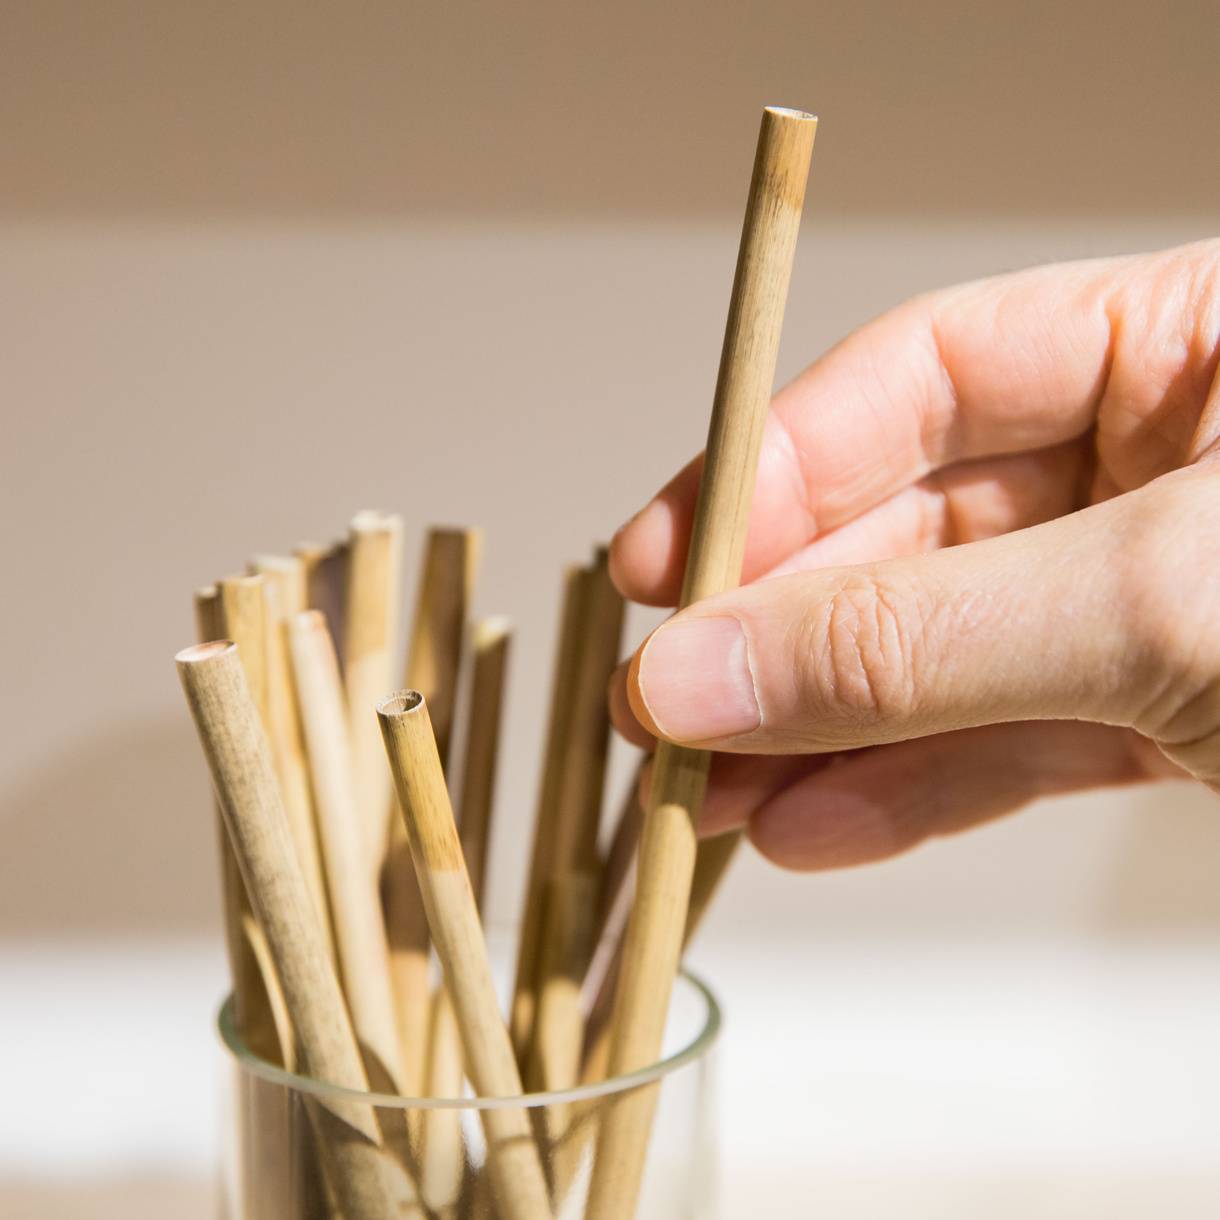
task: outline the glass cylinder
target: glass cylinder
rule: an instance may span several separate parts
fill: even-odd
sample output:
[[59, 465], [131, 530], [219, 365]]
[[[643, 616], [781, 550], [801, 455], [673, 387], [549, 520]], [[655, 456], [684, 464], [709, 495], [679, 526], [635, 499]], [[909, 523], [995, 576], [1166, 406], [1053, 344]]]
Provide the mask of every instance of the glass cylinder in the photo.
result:
[[[415, 1098], [348, 1091], [287, 1072], [255, 1056], [238, 1037], [230, 998], [221, 1009], [218, 1023], [222, 1040], [230, 1054], [230, 1090], [221, 1143], [221, 1215], [229, 1220], [510, 1220], [514, 1207], [504, 1166], [523, 1157], [540, 1162], [556, 1220], [582, 1220], [599, 1123], [613, 1106], [656, 1107], [635, 1220], [709, 1220], [716, 1215], [716, 1148], [711, 1051], [720, 1029], [720, 1011], [714, 996], [700, 980], [683, 971], [675, 982], [666, 1029], [664, 1058], [649, 1068], [577, 1088], [510, 1098]], [[497, 1160], [495, 1110], [525, 1111], [533, 1146], [501, 1149], [505, 1159]], [[353, 1173], [371, 1186], [364, 1194], [350, 1186]], [[380, 1144], [368, 1140], [369, 1129], [380, 1131]]]

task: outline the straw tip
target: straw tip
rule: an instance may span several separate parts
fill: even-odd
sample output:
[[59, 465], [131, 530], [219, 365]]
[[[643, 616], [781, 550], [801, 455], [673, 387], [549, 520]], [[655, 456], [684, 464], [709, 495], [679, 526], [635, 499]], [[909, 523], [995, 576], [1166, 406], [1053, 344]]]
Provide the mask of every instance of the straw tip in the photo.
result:
[[477, 622], [475, 627], [474, 642], [476, 647], [489, 647], [512, 634], [512, 621], [506, 616], [490, 616]]
[[268, 572], [279, 573], [292, 573], [300, 568], [302, 562], [299, 555], [286, 556], [262, 553], [255, 553], [248, 562], [248, 568], [251, 574], [259, 574]]
[[230, 650], [236, 651], [237, 645], [231, 640], [218, 640], [189, 646], [175, 654], [175, 662], [180, 665], [189, 665], [202, 663]]
[[351, 520], [349, 528], [354, 533], [381, 533], [401, 528], [403, 520], [400, 515], [375, 509], [364, 509], [357, 512]]
[[391, 717], [409, 713], [423, 706], [425, 701], [423, 696], [420, 692], [412, 690], [402, 690], [386, 696], [377, 703], [376, 710], [379, 717]]
[[779, 117], [817, 123], [817, 116], [807, 112], [794, 108], [774, 106], [766, 106], [765, 112]]

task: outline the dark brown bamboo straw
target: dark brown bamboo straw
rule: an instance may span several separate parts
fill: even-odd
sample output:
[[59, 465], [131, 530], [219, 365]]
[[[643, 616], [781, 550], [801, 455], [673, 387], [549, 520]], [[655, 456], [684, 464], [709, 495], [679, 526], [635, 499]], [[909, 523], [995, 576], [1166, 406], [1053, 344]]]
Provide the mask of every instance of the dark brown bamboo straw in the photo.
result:
[[521, 926], [510, 1020], [513, 1047], [519, 1064], [525, 1066], [532, 1041], [536, 1013], [547, 880], [551, 874], [555, 822], [580, 646], [584, 628], [588, 572], [573, 564], [564, 571], [561, 623], [551, 691], [548, 729], [534, 831], [532, 852]]
[[[583, 1023], [579, 1002], [582, 983], [594, 950], [601, 867], [597, 843], [610, 732], [606, 691], [618, 660], [625, 601], [610, 580], [607, 550], [599, 551], [587, 579], [585, 625], [578, 652], [568, 731], [562, 758], [557, 806], [553, 828], [538, 989], [538, 1003], [527, 1084], [534, 1089], [549, 1091], [575, 1086], [579, 1078]], [[552, 1107], [547, 1119], [562, 1124], [564, 1116]], [[551, 1139], [559, 1139], [561, 1132], [552, 1128]]]

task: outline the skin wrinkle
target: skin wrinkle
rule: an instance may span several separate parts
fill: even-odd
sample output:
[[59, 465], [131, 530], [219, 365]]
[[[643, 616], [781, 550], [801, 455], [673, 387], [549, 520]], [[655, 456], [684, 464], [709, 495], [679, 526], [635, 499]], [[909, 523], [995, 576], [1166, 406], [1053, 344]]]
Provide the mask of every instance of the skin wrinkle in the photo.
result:
[[[890, 590], [872, 574], [848, 572], [839, 590], [831, 595], [826, 625], [829, 648], [829, 706], [844, 709], [852, 722], [864, 727], [883, 725], [909, 711], [912, 685], [911, 661], [902, 626], [902, 614], [889, 601]], [[820, 674], [806, 677], [806, 685], [817, 686]]]

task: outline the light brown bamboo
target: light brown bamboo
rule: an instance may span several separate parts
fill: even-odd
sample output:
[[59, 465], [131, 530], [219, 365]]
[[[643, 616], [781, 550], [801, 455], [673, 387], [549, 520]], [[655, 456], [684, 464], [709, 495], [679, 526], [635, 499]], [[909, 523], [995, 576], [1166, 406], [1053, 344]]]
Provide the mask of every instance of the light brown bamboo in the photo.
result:
[[[580, 992], [594, 950], [600, 875], [597, 841], [610, 732], [606, 691], [618, 660], [625, 602], [609, 578], [607, 550], [600, 549], [587, 579], [585, 626], [577, 659], [575, 685], [559, 783], [543, 929], [537, 1010], [527, 1083], [532, 1090], [550, 1091], [571, 1087], [578, 1082], [583, 1034]], [[560, 1139], [567, 1110], [550, 1107], [547, 1116], [552, 1140]]]
[[287, 1006], [275, 975], [274, 964], [266, 938], [251, 909], [241, 912], [242, 932], [258, 965], [261, 976], [267, 986], [267, 996], [276, 1033], [282, 1066], [289, 1072], [296, 1072], [296, 1056], [295, 1039]]
[[[295, 1037], [264, 934], [254, 915], [218, 800], [215, 796], [215, 819], [221, 871], [224, 923], [232, 980], [232, 1001], [238, 1034], [256, 1055], [291, 1072], [297, 1070]], [[241, 1080], [242, 1104], [236, 1117], [240, 1159], [237, 1183], [243, 1209], [255, 1209], [268, 1180], [289, 1176], [294, 1160], [293, 1135], [287, 1124], [283, 1094], [253, 1077]], [[220, 592], [214, 585], [195, 593], [195, 611], [198, 642], [206, 643], [225, 637]], [[284, 1198], [284, 1220], [298, 1220], [290, 1199]]]
[[[379, 703], [378, 712], [435, 945], [458, 1022], [467, 1074], [479, 1096], [515, 1096], [521, 1092], [521, 1082], [507, 1030], [500, 1016], [475, 901], [465, 866], [425, 701], [417, 692], [398, 692]], [[480, 1111], [487, 1141], [489, 1170], [502, 1220], [539, 1220], [550, 1215], [545, 1177], [524, 1109], [509, 1108]]]
[[290, 647], [301, 712], [342, 979], [355, 1030], [366, 1055], [366, 1067], [376, 1089], [399, 1093], [402, 1076], [385, 930], [376, 889], [368, 869], [363, 836], [357, 813], [345, 708], [333, 645], [322, 613], [308, 610], [289, 623]]
[[[477, 908], [482, 915], [503, 688], [511, 631], [507, 619], [495, 618], [478, 621], [472, 634], [473, 671], [467, 716], [460, 802], [459, 837]], [[453, 1215], [460, 1196], [465, 1170], [460, 1111], [450, 1109], [425, 1110], [421, 1179], [421, 1189], [428, 1204], [441, 1215]], [[434, 994], [429, 1029], [428, 1072], [428, 1097], [460, 1097], [464, 1076], [459, 1030], [449, 994], [443, 985]]]
[[[440, 1220], [455, 1216], [462, 1189], [466, 1161], [460, 1109], [437, 1108], [423, 1111], [420, 1162], [420, 1183], [423, 1200]], [[460, 1030], [448, 990], [443, 983], [432, 994], [428, 1033], [428, 1048], [426, 1096], [450, 1098], [461, 1096], [464, 1076]]]
[[567, 738], [585, 613], [588, 574], [583, 568], [571, 564], [564, 571], [560, 630], [550, 698], [548, 731], [535, 822], [531, 860], [521, 925], [510, 1018], [511, 1039], [519, 1064], [526, 1067], [535, 1025], [547, 883], [550, 878], [555, 821]]
[[288, 622], [305, 609], [305, 568], [300, 558], [262, 555], [250, 560], [250, 570], [264, 578], [268, 616], [267, 671], [271, 737], [284, 804], [297, 853], [327, 944], [334, 950], [330, 913], [320, 852], [304, 738], [299, 717], [288, 638]]
[[[620, 934], [604, 973], [586, 1022], [580, 1081], [583, 1086], [606, 1079], [610, 1054], [610, 1024], [616, 988], [621, 970], [625, 937]], [[741, 840], [741, 832], [735, 831], [700, 841], [683, 938], [683, 953], [696, 934], [713, 896]], [[572, 1104], [568, 1115], [564, 1141], [555, 1153], [556, 1199], [562, 1199], [581, 1162], [585, 1149], [597, 1130], [592, 1118], [603, 1102], [593, 1099]]]
[[[683, 607], [738, 585], [760, 446], [774, 375], [783, 316], [817, 119], [797, 111], [767, 107], [763, 115], [731, 302], [681, 599]], [[661, 742], [657, 749], [640, 851], [636, 895], [628, 924], [621, 975], [615, 1003], [608, 1070], [614, 1075], [644, 1067], [659, 1055], [672, 982], [677, 970], [694, 869], [698, 826], [710, 754]], [[657, 1086], [631, 1092], [609, 1108], [600, 1124], [586, 1220], [626, 1220], [634, 1214], [657, 1094]]]
[[625, 798], [605, 860], [602, 872], [598, 903], [598, 915], [594, 940], [599, 943], [606, 934], [627, 880], [631, 876], [643, 823], [644, 810], [640, 801], [639, 774], [638, 770]]
[[[699, 841], [682, 943], [683, 953], [699, 929], [715, 894], [741, 842], [743, 832], [735, 830]], [[610, 1038], [610, 1019], [623, 956], [624, 936], [619, 936], [612, 958], [603, 976], [587, 1019], [581, 1083], [588, 1084], [604, 1079], [609, 1060]]]
[[488, 856], [504, 687], [511, 637], [511, 626], [506, 618], [488, 618], [476, 623], [472, 641], [473, 671], [461, 786], [459, 834], [467, 869], [480, 915], [484, 908]]
[[442, 767], [447, 774], [458, 683], [458, 674], [469, 609], [481, 561], [483, 540], [481, 531], [473, 529], [433, 528], [428, 534], [404, 676], [404, 688], [419, 691], [428, 703]]
[[587, 578], [583, 629], [576, 658], [574, 686], [568, 717], [568, 729], [562, 757], [549, 872], [552, 880], [572, 870], [595, 874], [600, 868], [597, 841], [610, 732], [607, 698], [608, 684], [618, 662], [624, 613], [624, 599], [610, 580], [607, 549], [600, 548]]
[[258, 575], [235, 575], [218, 582], [219, 602], [219, 622], [224, 638], [235, 641], [260, 720], [272, 746], [274, 760], [267, 654], [267, 608], [264, 577]]
[[[239, 1033], [250, 1048], [269, 1062], [286, 1065], [292, 1059], [292, 1050], [284, 1044], [272, 997], [277, 987], [276, 981], [264, 973], [264, 965], [248, 935], [251, 907], [224, 823], [220, 807], [216, 806], [216, 821], [226, 945], [231, 971], [235, 1020]], [[225, 638], [226, 629], [219, 587], [213, 585], [196, 592], [194, 602], [197, 640], [202, 643]], [[258, 648], [250, 647], [248, 652], [257, 675], [259, 657]]]
[[[220, 801], [229, 835], [280, 982], [294, 1029], [301, 1068], [313, 1078], [355, 1090], [367, 1090], [367, 1080], [335, 973], [313, 916], [312, 903], [295, 853], [268, 744], [234, 645], [224, 641], [194, 646], [176, 655], [178, 671]], [[413, 1183], [401, 1165], [383, 1151], [382, 1134], [374, 1108], [361, 1102], [330, 1100], [309, 1105], [331, 1186], [347, 1220], [371, 1220], [420, 1215]]]
[[[427, 916], [416, 878], [405, 831], [397, 827], [391, 833], [390, 844], [383, 867], [380, 890], [389, 954], [389, 966], [395, 1004], [396, 1025], [404, 1095], [426, 1096], [430, 1007], [430, 960]], [[418, 1125], [412, 1110], [407, 1116], [414, 1130]]]
[[344, 617], [349, 549], [347, 539], [341, 539], [326, 545], [310, 542], [298, 544], [293, 553], [302, 560], [305, 585], [306, 609], [318, 609], [324, 614], [338, 655], [342, 658], [345, 632]]
[[363, 510], [350, 522], [348, 544], [349, 554], [344, 609], [343, 673], [357, 804], [373, 876], [380, 874], [390, 823], [392, 781], [386, 761], [375, 714], [376, 701], [393, 689], [402, 564], [403, 524], [400, 516]]
[[[580, 1005], [582, 982], [593, 952], [598, 879], [594, 873], [573, 870], [566, 872], [549, 885], [538, 1012], [527, 1083], [531, 1091], [550, 1091], [572, 1087], [579, 1082], [585, 1025]], [[570, 1103], [547, 1105], [543, 1115], [548, 1143], [554, 1157], [564, 1138], [574, 1113]]]
[[[447, 767], [463, 640], [482, 549], [481, 531], [449, 528], [431, 528], [425, 546], [405, 668], [405, 687], [420, 690], [438, 712], [435, 722], [443, 766]], [[431, 1010], [428, 924], [402, 817], [396, 811], [396, 801], [392, 801], [388, 847], [381, 875], [381, 891], [388, 937], [405, 1091], [422, 1096], [427, 1089]], [[378, 692], [378, 699], [387, 693], [388, 687]]]

